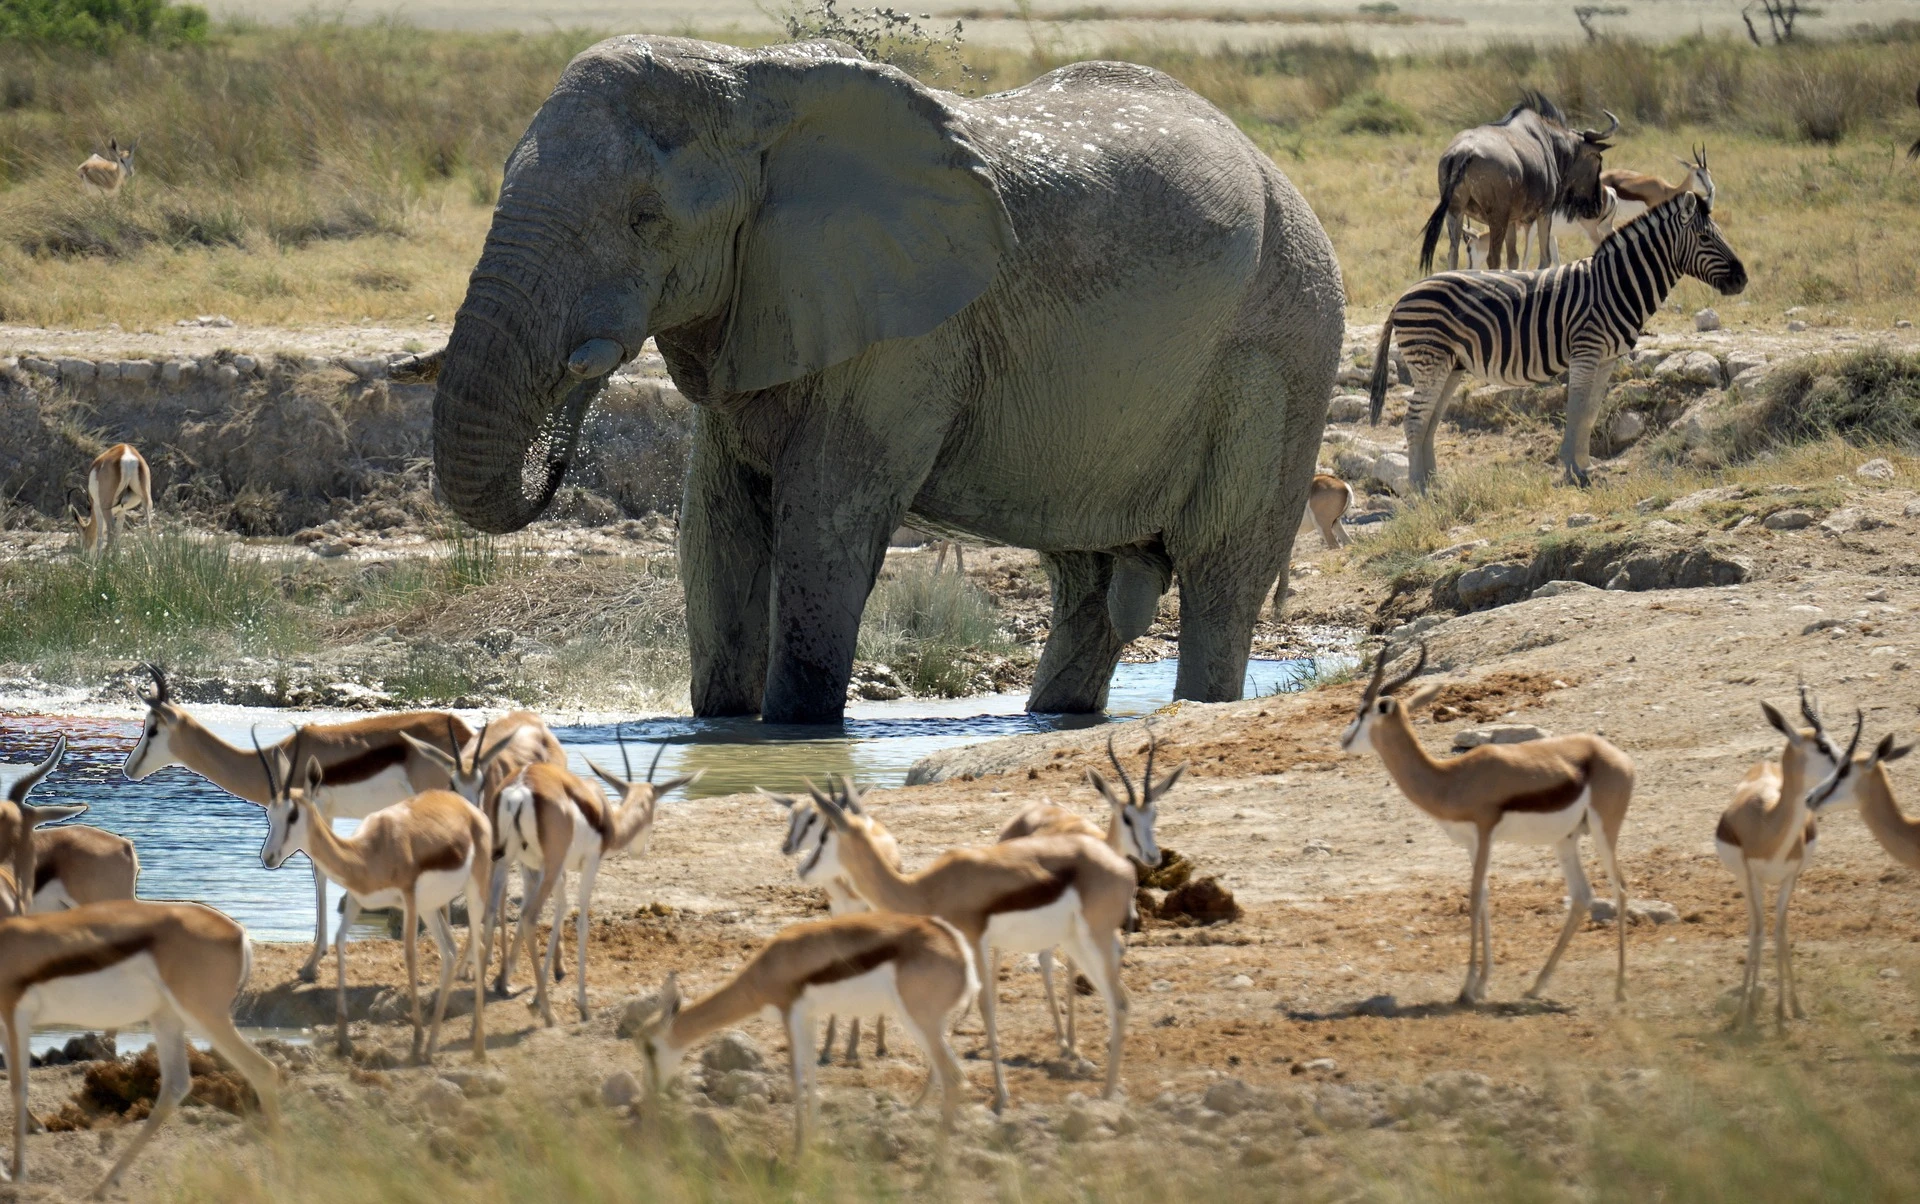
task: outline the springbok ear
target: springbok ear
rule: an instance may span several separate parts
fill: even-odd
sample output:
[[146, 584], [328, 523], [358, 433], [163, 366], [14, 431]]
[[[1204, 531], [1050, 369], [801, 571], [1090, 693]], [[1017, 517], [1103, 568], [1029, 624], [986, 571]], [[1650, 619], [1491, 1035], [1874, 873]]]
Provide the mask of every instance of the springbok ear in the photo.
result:
[[674, 790], [694, 784], [704, 775], [705, 770], [701, 769], [691, 774], [676, 776], [654, 786], [654, 797], [657, 801]]
[[861, 60], [810, 56], [783, 47], [766, 53], [747, 70], [749, 93], [772, 100], [772, 112], [744, 161], [759, 164], [759, 199], [740, 236], [731, 306], [710, 381], [722, 393], [748, 392], [787, 382], [849, 359], [876, 342], [926, 334], [978, 297], [995, 277], [1001, 255], [1016, 242], [1011, 223], [983, 156], [956, 112], [934, 92], [893, 67]]
[[670, 1017], [676, 1015], [681, 1005], [681, 994], [676, 972], [671, 972], [663, 985], [660, 995], [660, 1001], [665, 1014]]
[[1430, 682], [1420, 687], [1401, 700], [1401, 704], [1409, 713], [1432, 702], [1445, 688], [1445, 682]]
[[843, 832], [849, 830], [851, 826], [846, 813], [837, 801], [820, 790], [809, 780], [806, 785], [816, 806], [835, 830]]
[[629, 783], [606, 770], [588, 759], [587, 764], [590, 770], [613, 790], [616, 797], [623, 796], [629, 787]]
[[1800, 735], [1777, 709], [1769, 702], [1763, 700], [1760, 704], [1763, 714], [1770, 725], [1790, 740], [1798, 740]]
[[[1914, 745], [1909, 744], [1890, 748], [1880, 759], [1882, 764], [1888, 763], [1902, 759], [1913, 750]], [[1890, 743], [1892, 738], [1890, 734], [1887, 739]]]
[[408, 733], [402, 732], [401, 739], [417, 753], [438, 765], [451, 776], [455, 773], [458, 764], [455, 758], [442, 749], [419, 739]]
[[89, 810], [89, 803], [63, 803], [29, 806], [23, 805], [23, 810], [28, 814], [31, 827], [36, 828], [80, 815]]
[[789, 814], [798, 806], [797, 800], [789, 796], [775, 794], [757, 786], [755, 792], [771, 803], [777, 805]]
[[1157, 801], [1174, 787], [1187, 772], [1190, 767], [1190, 762], [1183, 762], [1174, 769], [1157, 785], [1149, 785], [1149, 796], [1153, 801]]
[[1105, 776], [1097, 769], [1090, 767], [1086, 770], [1086, 779], [1108, 803], [1111, 807], [1118, 808], [1124, 805], [1125, 800], [1114, 788]]
[[323, 781], [323, 770], [316, 756], [309, 755], [305, 763], [304, 778], [306, 792], [309, 798], [319, 791]]

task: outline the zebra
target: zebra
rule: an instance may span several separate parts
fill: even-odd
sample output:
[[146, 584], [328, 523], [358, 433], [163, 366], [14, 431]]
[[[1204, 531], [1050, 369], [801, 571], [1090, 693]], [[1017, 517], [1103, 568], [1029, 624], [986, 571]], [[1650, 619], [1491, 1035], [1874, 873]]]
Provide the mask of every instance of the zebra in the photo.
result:
[[1562, 372], [1568, 372], [1568, 412], [1559, 460], [1570, 482], [1586, 487], [1589, 437], [1615, 363], [1632, 345], [1682, 274], [1699, 279], [1728, 296], [1745, 289], [1748, 272], [1711, 217], [1712, 202], [1688, 191], [1650, 211], [1601, 242], [1591, 257], [1538, 271], [1451, 271], [1429, 277], [1405, 292], [1392, 307], [1380, 333], [1370, 385], [1371, 419], [1378, 425], [1388, 381], [1390, 344], [1398, 328], [1400, 349], [1414, 381], [1406, 422], [1412, 484], [1421, 492], [1427, 491], [1434, 466], [1433, 438], [1452, 394], [1464, 375], [1504, 385], [1545, 384]]

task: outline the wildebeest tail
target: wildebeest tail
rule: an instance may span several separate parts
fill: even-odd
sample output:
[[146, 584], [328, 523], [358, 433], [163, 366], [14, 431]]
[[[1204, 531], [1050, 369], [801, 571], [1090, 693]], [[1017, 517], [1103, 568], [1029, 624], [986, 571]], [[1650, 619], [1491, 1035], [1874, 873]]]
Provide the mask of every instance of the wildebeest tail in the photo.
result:
[[1435, 249], [1455, 191], [1463, 180], [1467, 164], [1466, 156], [1444, 159], [1441, 166], [1441, 183], [1438, 202], [1427, 222], [1423, 237], [1420, 264], [1422, 274], [1431, 274]]
[[1391, 368], [1391, 338], [1394, 325], [1390, 311], [1383, 323], [1375, 354], [1369, 388], [1371, 425], [1377, 426], [1381, 416]]

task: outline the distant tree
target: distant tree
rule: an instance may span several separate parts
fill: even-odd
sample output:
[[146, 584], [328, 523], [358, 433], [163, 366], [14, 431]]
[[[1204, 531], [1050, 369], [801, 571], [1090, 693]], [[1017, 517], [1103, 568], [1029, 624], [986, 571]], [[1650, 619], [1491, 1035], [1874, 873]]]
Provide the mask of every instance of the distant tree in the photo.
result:
[[1814, 6], [1801, 4], [1798, 0], [1751, 0], [1741, 9], [1741, 16], [1751, 39], [1756, 46], [1764, 45], [1758, 32], [1752, 13], [1757, 8], [1766, 16], [1773, 45], [1779, 45], [1794, 38], [1794, 26], [1801, 17], [1818, 17], [1824, 15], [1823, 10]]
[[1621, 16], [1628, 15], [1629, 11], [1628, 7], [1617, 5], [1576, 5], [1573, 9], [1574, 14], [1590, 41], [1597, 41], [1601, 35], [1592, 22], [1596, 16]]
[[127, 37], [170, 44], [205, 40], [209, 26], [208, 12], [194, 4], [174, 4], [168, 0], [0, 0], [0, 40], [75, 46], [102, 52]]

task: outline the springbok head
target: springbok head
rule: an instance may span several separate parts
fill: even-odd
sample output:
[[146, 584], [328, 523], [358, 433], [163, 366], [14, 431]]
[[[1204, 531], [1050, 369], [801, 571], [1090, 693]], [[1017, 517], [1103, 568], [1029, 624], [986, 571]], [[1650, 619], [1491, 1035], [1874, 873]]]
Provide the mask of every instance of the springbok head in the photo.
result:
[[1123, 797], [1098, 769], [1088, 768], [1087, 780], [1106, 800], [1120, 824], [1123, 854], [1151, 867], [1159, 866], [1161, 855], [1155, 832], [1158, 801], [1173, 788], [1189, 768], [1190, 762], [1182, 762], [1157, 783], [1153, 777], [1157, 740], [1149, 723], [1147, 727], [1148, 745], [1139, 794], [1118, 758], [1111, 734], [1107, 743], [1109, 759], [1125, 793]]
[[1348, 752], [1364, 752], [1373, 749], [1371, 734], [1376, 724], [1389, 720], [1398, 713], [1403, 715], [1432, 700], [1441, 688], [1441, 682], [1430, 683], [1404, 699], [1395, 697], [1398, 691], [1422, 672], [1428, 663], [1429, 646], [1423, 641], [1420, 646], [1419, 655], [1412, 667], [1388, 680], [1385, 671], [1391, 657], [1389, 648], [1383, 647], [1376, 658], [1369, 683], [1363, 692], [1356, 717], [1341, 736], [1341, 747]]

